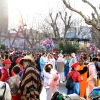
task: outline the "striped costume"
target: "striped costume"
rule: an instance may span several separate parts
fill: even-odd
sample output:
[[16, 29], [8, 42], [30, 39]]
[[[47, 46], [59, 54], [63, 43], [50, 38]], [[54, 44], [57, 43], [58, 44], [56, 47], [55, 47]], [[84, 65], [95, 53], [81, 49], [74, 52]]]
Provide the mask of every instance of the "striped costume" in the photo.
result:
[[40, 94], [42, 90], [42, 82], [40, 78], [40, 75], [38, 71], [35, 67], [27, 67], [24, 72], [23, 75], [22, 80], [19, 87], [21, 91], [22, 97], [23, 99], [20, 100], [24, 100], [27, 96], [28, 99], [25, 100], [28, 100], [40, 100]]

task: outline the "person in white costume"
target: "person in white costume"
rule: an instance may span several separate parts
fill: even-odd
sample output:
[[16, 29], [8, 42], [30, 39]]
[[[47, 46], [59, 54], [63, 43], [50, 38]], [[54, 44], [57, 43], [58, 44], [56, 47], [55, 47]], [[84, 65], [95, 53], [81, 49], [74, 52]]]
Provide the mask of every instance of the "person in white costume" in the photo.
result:
[[54, 67], [55, 69], [55, 62], [56, 62], [54, 57], [52, 56], [54, 55], [49, 53], [47, 56], [47, 63], [51, 63]]
[[[46, 100], [51, 100], [52, 95], [56, 92], [58, 91], [58, 89], [59, 79], [58, 81], [59, 77], [58, 79], [59, 75], [56, 70], [55, 70], [53, 65], [49, 63], [45, 65], [43, 72], [44, 80], [43, 85], [46, 90], [46, 96], [47, 94]], [[56, 85], [55, 87], [55, 83], [57, 83]], [[54, 82], [53, 83], [53, 81], [54, 81]]]

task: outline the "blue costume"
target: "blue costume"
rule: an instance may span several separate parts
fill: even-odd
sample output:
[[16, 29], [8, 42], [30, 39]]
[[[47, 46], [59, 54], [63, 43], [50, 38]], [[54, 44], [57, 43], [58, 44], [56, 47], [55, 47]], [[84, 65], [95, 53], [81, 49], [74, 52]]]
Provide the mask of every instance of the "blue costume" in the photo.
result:
[[66, 79], [67, 78], [69, 71], [69, 64], [70, 58], [67, 58], [66, 61], [66, 65], [64, 67], [64, 71]]
[[74, 88], [69, 90], [68, 88], [67, 93], [67, 95], [75, 93], [78, 95], [80, 95], [80, 83], [78, 82], [74, 82]]

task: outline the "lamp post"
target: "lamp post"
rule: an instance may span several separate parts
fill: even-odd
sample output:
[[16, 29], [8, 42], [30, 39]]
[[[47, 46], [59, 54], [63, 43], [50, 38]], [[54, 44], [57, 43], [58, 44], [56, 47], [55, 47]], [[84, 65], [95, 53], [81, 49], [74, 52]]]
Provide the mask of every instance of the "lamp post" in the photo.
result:
[[24, 40], [24, 51], [27, 49], [25, 48], [26, 46], [25, 41], [26, 43], [26, 31], [27, 25], [25, 24], [23, 28], [23, 32]]

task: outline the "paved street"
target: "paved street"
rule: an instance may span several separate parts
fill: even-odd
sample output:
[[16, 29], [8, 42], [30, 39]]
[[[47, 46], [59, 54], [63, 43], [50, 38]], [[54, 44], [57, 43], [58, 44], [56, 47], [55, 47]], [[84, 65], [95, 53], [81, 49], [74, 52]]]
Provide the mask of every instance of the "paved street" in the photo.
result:
[[[60, 83], [59, 86], [59, 90], [58, 88], [59, 92], [60, 92], [64, 94], [66, 94], [66, 92], [65, 83]], [[40, 96], [40, 100], [46, 100], [46, 93], [44, 87]]]

